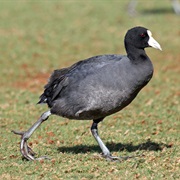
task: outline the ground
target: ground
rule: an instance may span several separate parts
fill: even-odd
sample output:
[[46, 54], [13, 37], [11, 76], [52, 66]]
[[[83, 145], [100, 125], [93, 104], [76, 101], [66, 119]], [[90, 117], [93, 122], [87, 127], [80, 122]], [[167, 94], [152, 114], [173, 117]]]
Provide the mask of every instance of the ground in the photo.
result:
[[[0, 160], [0, 179], [117, 179], [142, 179], [146, 180], [153, 179], [180, 179], [180, 141], [180, 93], [179, 89], [180, 79], [180, 54], [179, 50], [180, 34], [180, 17], [174, 14], [170, 1], [140, 1], [137, 8], [138, 14], [133, 17], [128, 15], [127, 10], [128, 1], [81, 1], [76, 1], [36, 1], [13, 1], [1, 2], [0, 11], [0, 77], [1, 83], [0, 94], [0, 131], [1, 135], [0, 144], [1, 149]], [[150, 48], [146, 51], [153, 63], [155, 69], [153, 78], [147, 86], [140, 93], [134, 102], [122, 111], [106, 118], [99, 126], [99, 133], [103, 140], [115, 156], [135, 156], [137, 157], [120, 162], [110, 162], [100, 157], [100, 149], [90, 133], [91, 121], [78, 121], [65, 119], [55, 116], [50, 117], [33, 135], [29, 140], [29, 144], [38, 155], [47, 155], [51, 157], [50, 161], [30, 162], [22, 160], [19, 150], [20, 137], [11, 133], [11, 129], [20, 130], [27, 130], [48, 107], [36, 105], [48, 78], [54, 69], [63, 68], [83, 59], [100, 54], [125, 54], [124, 43], [124, 35], [128, 29], [138, 25], [143, 26], [151, 30], [155, 39], [161, 44], [162, 52]]]

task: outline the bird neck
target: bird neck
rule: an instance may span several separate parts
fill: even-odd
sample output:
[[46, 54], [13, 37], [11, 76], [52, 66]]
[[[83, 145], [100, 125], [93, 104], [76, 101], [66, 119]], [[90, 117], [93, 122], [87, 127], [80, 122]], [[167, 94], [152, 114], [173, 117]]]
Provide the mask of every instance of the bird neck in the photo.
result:
[[150, 60], [149, 59], [144, 49], [140, 49], [130, 45], [128, 45], [127, 47], [126, 45], [126, 50], [128, 58], [134, 63], [138, 63], [146, 60]]

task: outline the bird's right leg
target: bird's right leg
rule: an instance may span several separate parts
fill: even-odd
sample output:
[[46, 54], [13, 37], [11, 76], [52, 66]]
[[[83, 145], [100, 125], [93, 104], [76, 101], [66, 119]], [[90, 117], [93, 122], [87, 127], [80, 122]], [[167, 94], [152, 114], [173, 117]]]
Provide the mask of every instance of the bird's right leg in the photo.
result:
[[27, 141], [31, 136], [36, 129], [45, 121], [46, 121], [51, 114], [51, 113], [52, 112], [48, 111], [44, 113], [43, 113], [39, 119], [38, 120], [38, 121], [33, 124], [27, 131], [23, 132], [16, 131], [12, 130], [13, 133], [19, 135], [21, 135], [21, 139], [20, 148], [21, 153], [25, 159], [26, 158], [28, 160], [34, 160], [47, 159], [47, 157], [45, 156], [38, 158], [34, 158], [35, 154], [31, 148], [27, 145]]

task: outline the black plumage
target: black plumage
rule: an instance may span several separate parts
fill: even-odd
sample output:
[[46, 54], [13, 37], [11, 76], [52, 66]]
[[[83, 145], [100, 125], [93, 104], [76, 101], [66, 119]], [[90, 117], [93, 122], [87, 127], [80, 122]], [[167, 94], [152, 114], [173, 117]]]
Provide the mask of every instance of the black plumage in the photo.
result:
[[[34, 154], [30, 152], [33, 150], [25, 150], [30, 149], [26, 144], [25, 140], [29, 138], [36, 128], [52, 114], [57, 115], [71, 119], [84, 120], [93, 120], [93, 124], [91, 128], [92, 133], [102, 150], [104, 156], [109, 159], [117, 159], [117, 157], [113, 157], [98, 135], [97, 128], [97, 124], [107, 116], [119, 111], [132, 102], [139, 92], [150, 80], [153, 74], [153, 66], [149, 58], [144, 50], [144, 48], [151, 46], [158, 49], [161, 49], [160, 45], [152, 38], [152, 34], [148, 29], [141, 27], [136, 27], [129, 30], [126, 35], [124, 41], [127, 55], [102, 55], [89, 58], [76, 63], [70, 67], [54, 71], [45, 87], [44, 93], [40, 97], [40, 101], [37, 103], [47, 103], [50, 110], [44, 113], [41, 117], [26, 133], [21, 136], [25, 139], [21, 141], [21, 152], [28, 160], [34, 160]], [[17, 134], [22, 134], [20, 133], [14, 132]]]

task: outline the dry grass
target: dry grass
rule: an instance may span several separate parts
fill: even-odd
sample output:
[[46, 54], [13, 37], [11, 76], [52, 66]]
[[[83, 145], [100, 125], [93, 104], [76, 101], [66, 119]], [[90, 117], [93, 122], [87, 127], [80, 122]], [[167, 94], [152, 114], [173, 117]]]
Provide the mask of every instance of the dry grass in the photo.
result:
[[[180, 133], [180, 95], [179, 91], [180, 77], [180, 55], [179, 51], [180, 33], [179, 24], [180, 18], [172, 12], [169, 0], [159, 1], [152, 0], [147, 2], [140, 1], [138, 8], [139, 14], [135, 17], [129, 17], [126, 11], [127, 1], [89, 1], [85, 2], [79, 1], [62, 1], [58, 2], [42, 1], [35, 2], [29, 1], [1, 2], [0, 11], [0, 60], [1, 64], [0, 68], [1, 86], [0, 106], [1, 134], [0, 145], [1, 149], [0, 160], [0, 179], [105, 179], [141, 179], [145, 180], [154, 179], [180, 179], [180, 163], [179, 145]], [[54, 116], [50, 117], [34, 134], [29, 143], [39, 155], [47, 155], [51, 157], [50, 161], [31, 162], [23, 161], [19, 151], [20, 138], [11, 133], [11, 129], [26, 130], [37, 118], [48, 107], [35, 105], [46, 81], [52, 70], [70, 65], [78, 60], [99, 54], [118, 53], [125, 54], [123, 42], [124, 35], [128, 29], [139, 24], [150, 29], [163, 48], [162, 52], [151, 49], [146, 50], [153, 62], [155, 70], [153, 79], [132, 104], [121, 112], [106, 118], [99, 126], [100, 135], [114, 155], [121, 156], [132, 155], [139, 156], [120, 163], [104, 161], [99, 154], [100, 150], [89, 131], [92, 121], [72, 121]]]

